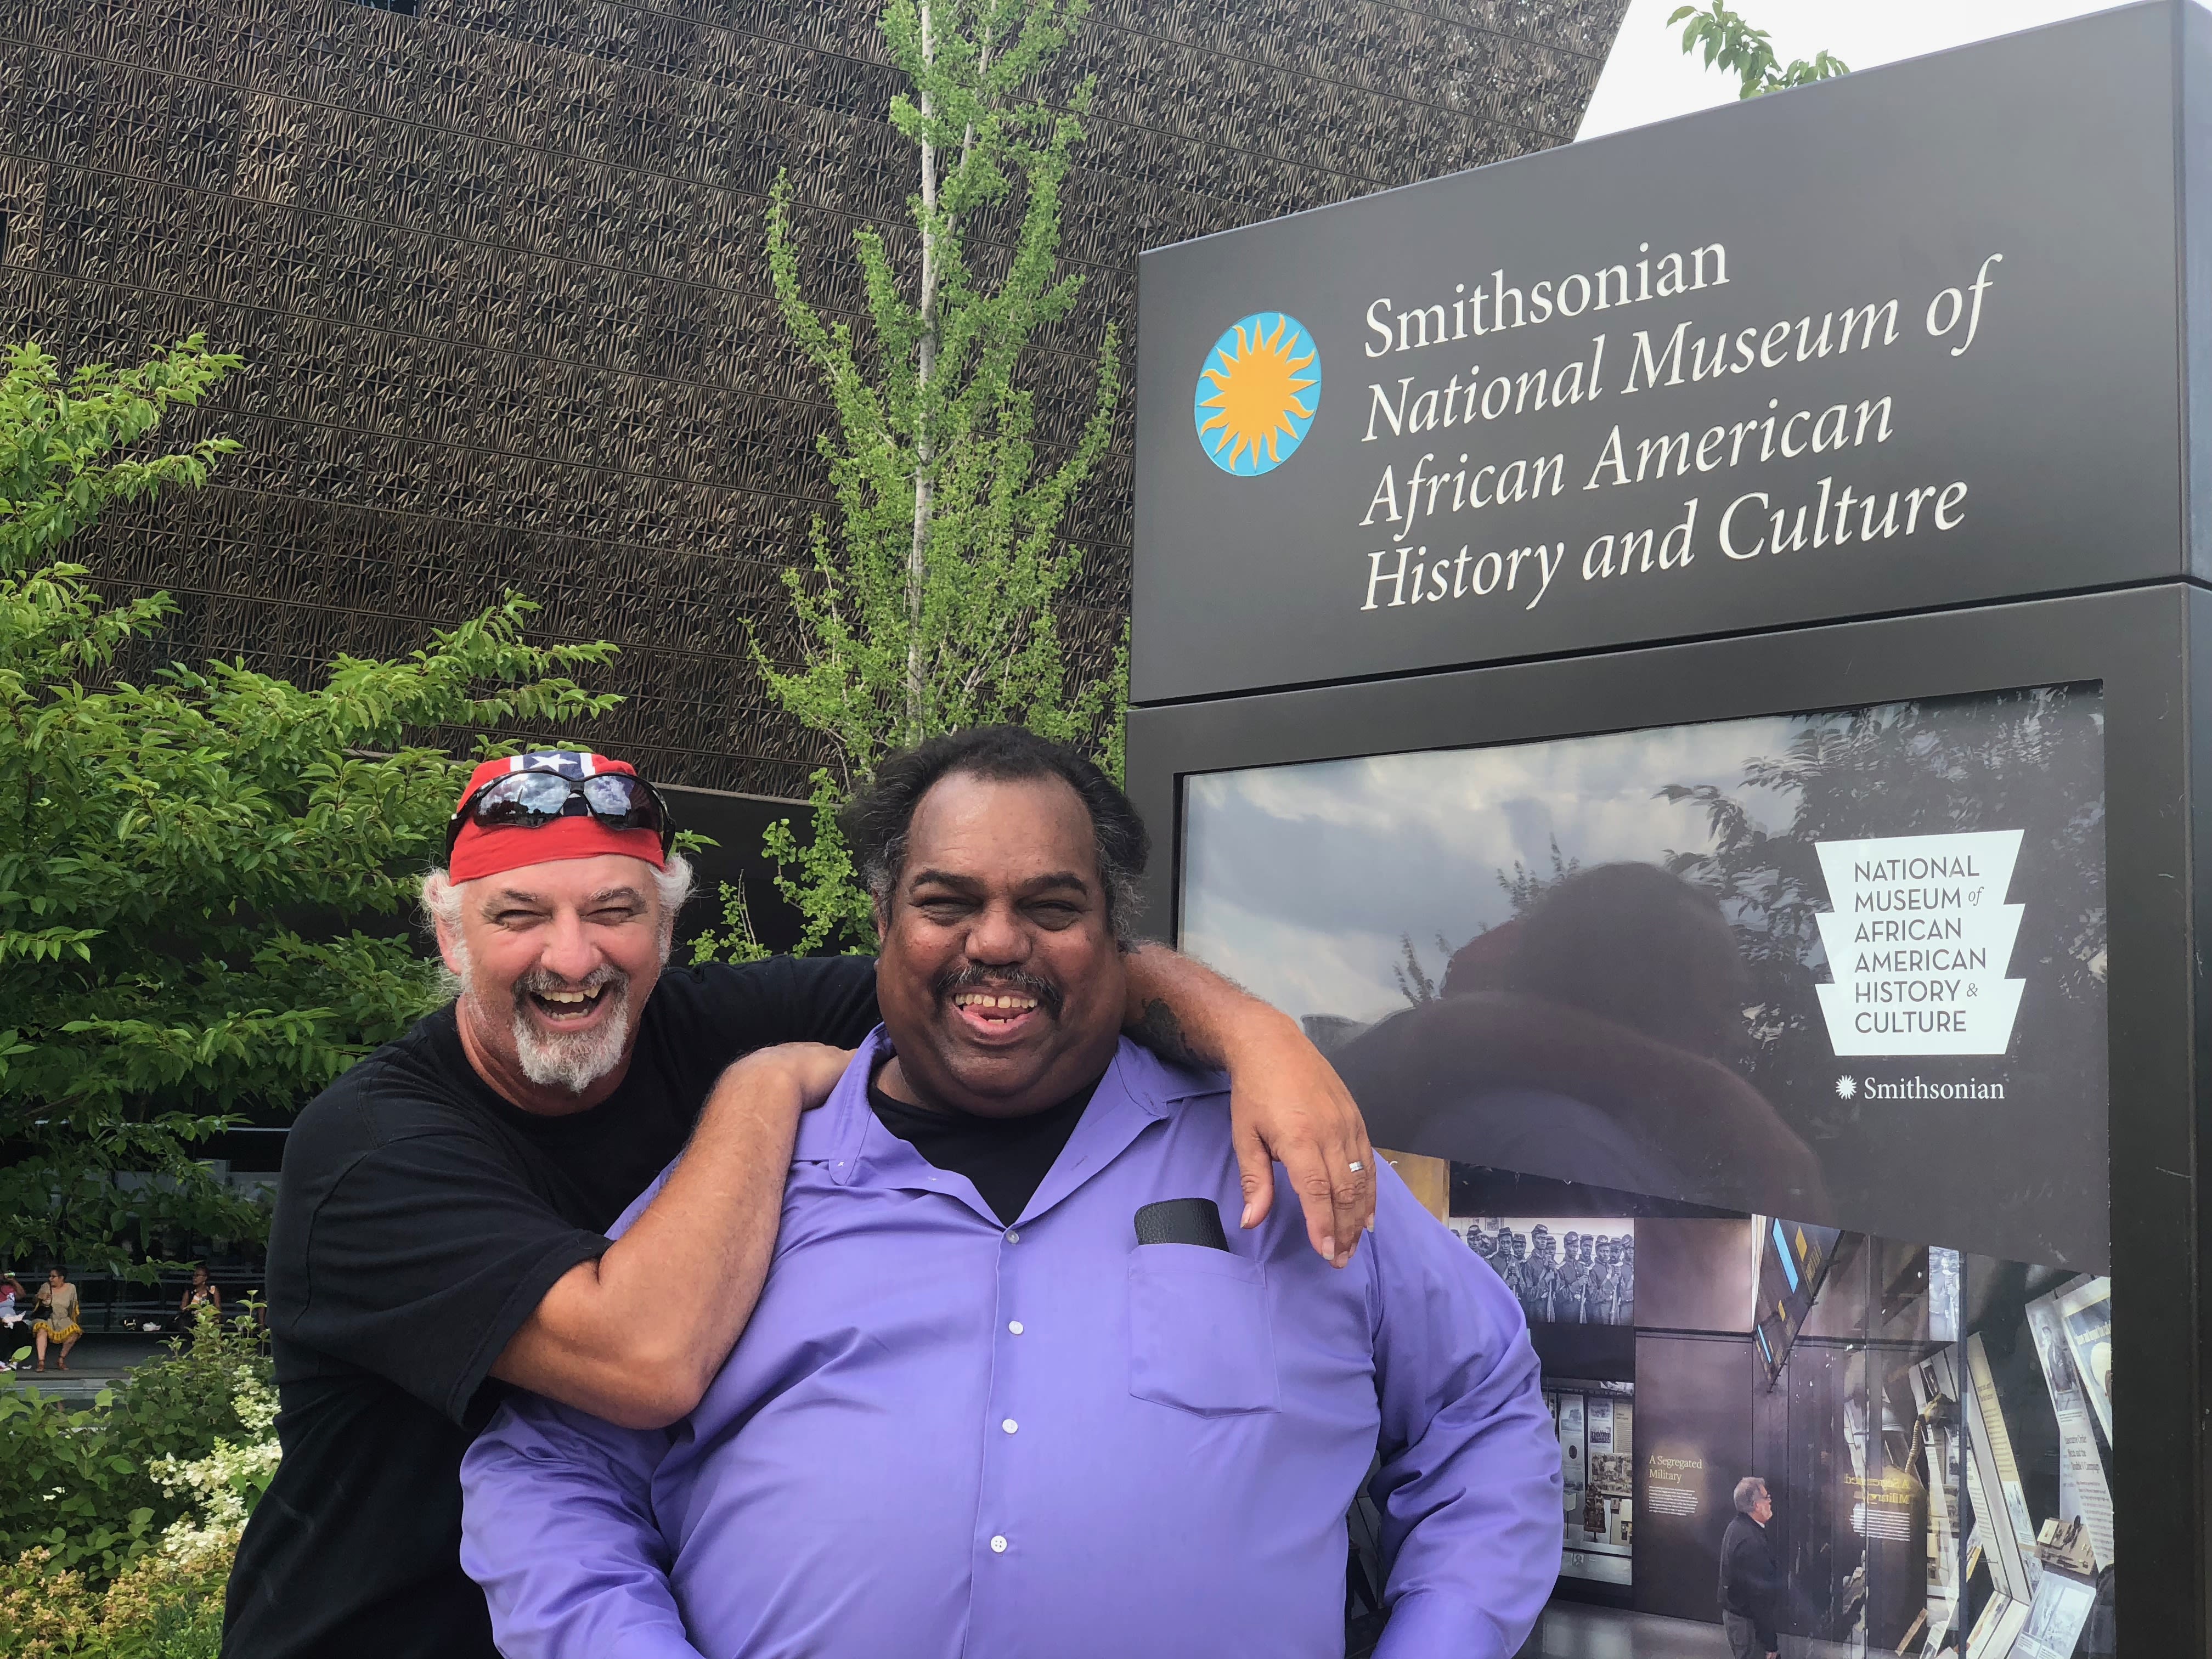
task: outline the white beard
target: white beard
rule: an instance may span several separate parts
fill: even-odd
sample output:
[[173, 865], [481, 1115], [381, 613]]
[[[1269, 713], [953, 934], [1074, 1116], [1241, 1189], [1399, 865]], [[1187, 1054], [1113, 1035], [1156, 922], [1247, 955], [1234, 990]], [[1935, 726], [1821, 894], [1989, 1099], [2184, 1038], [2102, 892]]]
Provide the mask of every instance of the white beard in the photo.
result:
[[[580, 1095], [620, 1065], [632, 1028], [629, 975], [605, 965], [574, 987], [537, 973], [525, 975], [512, 988], [512, 1029], [519, 1063], [526, 1077], [535, 1085]], [[573, 1033], [541, 1034], [520, 1000], [530, 988], [592, 989], [606, 984], [614, 1004], [609, 1018], [595, 1030]], [[497, 997], [475, 983], [473, 963], [458, 937], [452, 945], [461, 962], [458, 975], [446, 969], [443, 976], [458, 997], [474, 1001], [480, 1010], [489, 1011], [497, 1006]]]
[[[542, 1087], [556, 1087], [580, 1095], [620, 1065], [630, 1032], [629, 989], [626, 979], [606, 994], [614, 1005], [604, 1024], [593, 1030], [573, 1033], [542, 1034], [525, 1008], [516, 1006], [513, 1026], [519, 1062], [528, 1080]], [[583, 988], [592, 988], [592, 980]]]

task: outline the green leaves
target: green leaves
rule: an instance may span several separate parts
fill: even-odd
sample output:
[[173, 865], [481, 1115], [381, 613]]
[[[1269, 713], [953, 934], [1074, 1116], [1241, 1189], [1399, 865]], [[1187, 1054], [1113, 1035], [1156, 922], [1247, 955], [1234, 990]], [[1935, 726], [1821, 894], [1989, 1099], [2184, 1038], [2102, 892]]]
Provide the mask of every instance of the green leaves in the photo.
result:
[[692, 942], [692, 959], [694, 964], [714, 961], [741, 963], [760, 960], [773, 953], [757, 938], [742, 885], [724, 881], [718, 884], [718, 895], [722, 914], [722, 930], [719, 934], [711, 927], [702, 929]]
[[125, 453], [150, 439], [165, 410], [198, 404], [238, 363], [192, 339], [137, 369], [63, 371], [33, 345], [12, 349], [0, 386], [0, 1135], [13, 1159], [0, 1173], [0, 1259], [64, 1259], [144, 1273], [149, 1244], [166, 1227], [220, 1238], [253, 1237], [266, 1222], [260, 1206], [213, 1179], [196, 1154], [236, 1114], [281, 1120], [374, 1045], [397, 1036], [438, 997], [434, 970], [417, 957], [409, 925], [421, 872], [439, 859], [464, 763], [417, 733], [524, 726], [559, 732], [613, 705], [570, 677], [611, 659], [609, 645], [537, 647], [525, 638], [532, 605], [514, 594], [395, 662], [340, 657], [312, 688], [227, 663], [162, 667], [137, 684], [110, 677], [121, 651], [145, 648], [173, 608], [166, 595], [110, 603], [74, 564], [28, 562], [109, 504], [173, 485], [196, 486], [234, 445], [210, 436], [173, 454]]
[[1785, 67], [1779, 65], [1766, 32], [1752, 27], [1742, 16], [1729, 10], [1722, 0], [1713, 0], [1706, 9], [1686, 3], [1668, 16], [1668, 27], [1681, 26], [1684, 54], [1703, 46], [1705, 66], [1739, 76], [1739, 99], [1747, 99], [1848, 74], [1848, 64], [1824, 50], [1811, 60], [1796, 59]]
[[55, 1566], [79, 1570], [99, 1582], [112, 1577], [153, 1549], [163, 1528], [191, 1511], [191, 1495], [162, 1483], [164, 1459], [186, 1462], [206, 1456], [221, 1441], [251, 1442], [266, 1432], [266, 1425], [242, 1419], [240, 1407], [264, 1397], [271, 1382], [248, 1316], [222, 1319], [210, 1314], [190, 1337], [173, 1344], [161, 1358], [135, 1370], [119, 1389], [102, 1390], [89, 1411], [68, 1411], [45, 1395], [0, 1377], [0, 1463], [9, 1474], [0, 1484], [0, 1558], [12, 1558], [35, 1546], [50, 1550]]
[[230, 438], [205, 437], [183, 450], [149, 457], [115, 457], [151, 431], [172, 407], [194, 408], [243, 359], [205, 351], [204, 337], [196, 335], [144, 364], [119, 372], [106, 365], [87, 366], [64, 377], [59, 365], [32, 342], [7, 349], [0, 386], [0, 573], [33, 566], [71, 532], [88, 524], [111, 501], [135, 501], [170, 483], [199, 487], [217, 459], [239, 447]]
[[[834, 422], [819, 441], [838, 507], [835, 523], [815, 521], [809, 560], [784, 572], [802, 643], [796, 663], [773, 655], [761, 630], [752, 630], [754, 656], [778, 702], [825, 741], [830, 763], [813, 779], [813, 839], [802, 847], [787, 823], [769, 842], [783, 890], [805, 917], [805, 947], [873, 948], [870, 911], [833, 824], [835, 809], [886, 750], [967, 725], [1010, 720], [1097, 750], [1117, 767], [1127, 665], [1087, 683], [1070, 672], [1059, 623], [1082, 561], [1071, 518], [1108, 444], [1120, 389], [1117, 337], [1109, 330], [1084, 406], [1041, 411], [1024, 355], [1037, 337], [1072, 315], [1081, 285], [1059, 262], [1060, 200], [1090, 84], [1066, 90], [1058, 108], [1036, 95], [1085, 9], [1080, 0], [890, 0], [881, 20], [889, 53], [912, 86], [892, 102], [891, 120], [917, 148], [919, 191], [909, 203], [922, 257], [919, 272], [872, 229], [853, 238], [868, 301], [866, 319], [829, 319], [803, 293], [789, 182], [780, 179], [772, 203], [768, 249], [771, 277], [787, 325], [829, 392]], [[1056, 444], [1040, 438], [1040, 428], [1073, 433]]]

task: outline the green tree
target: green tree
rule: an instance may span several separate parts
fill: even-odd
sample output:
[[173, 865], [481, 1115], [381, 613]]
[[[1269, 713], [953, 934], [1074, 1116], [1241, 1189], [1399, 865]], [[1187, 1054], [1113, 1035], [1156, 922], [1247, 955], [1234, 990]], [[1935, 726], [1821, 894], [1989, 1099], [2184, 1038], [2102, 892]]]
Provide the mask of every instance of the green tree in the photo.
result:
[[[1401, 933], [1400, 960], [1393, 963], [1393, 975], [1400, 992], [1409, 1006], [1417, 1008], [1439, 999], [1439, 981], [1426, 972], [1409, 933]], [[1441, 933], [1433, 936], [1447, 974], [1455, 950]]]
[[[1054, 465], [1040, 456], [1033, 391], [1021, 378], [1021, 356], [1036, 333], [1070, 314], [1080, 281], [1058, 270], [1061, 191], [1091, 88], [1085, 82], [1057, 109], [1035, 96], [1038, 82], [1085, 12], [1084, 0], [890, 0], [881, 21], [890, 58], [911, 85], [891, 102], [890, 120], [917, 149], [915, 263], [905, 270], [874, 228], [854, 235], [868, 303], [865, 325], [829, 318], [803, 295], [788, 185], [780, 181], [769, 219], [769, 268], [785, 321], [826, 386], [835, 418], [819, 442], [837, 506], [836, 530], [817, 519], [808, 561], [785, 574], [804, 645], [797, 667], [780, 668], [756, 634], [753, 649], [775, 697], [827, 744], [830, 761], [812, 777], [812, 836], [802, 845], [787, 821], [769, 839], [781, 890], [802, 911], [805, 948], [872, 945], [869, 911], [833, 815], [884, 751], [975, 722], [1012, 721], [1095, 749], [1118, 773], [1126, 648], [1110, 675], [1086, 680], [1070, 669], [1056, 615], [1080, 563], [1064, 532], [1071, 505], [1105, 448], [1119, 386], [1116, 338], [1110, 330], [1097, 359], [1096, 397], [1072, 448]], [[986, 246], [981, 229], [1012, 222], [1011, 246]]]
[[1510, 877], [1501, 869], [1495, 873], [1498, 885], [1507, 896], [1514, 917], [1525, 916], [1546, 894], [1562, 884], [1581, 868], [1580, 860], [1565, 857], [1555, 834], [1549, 837], [1549, 860], [1552, 872], [1547, 876], [1516, 860]]
[[109, 505], [201, 483], [236, 444], [219, 437], [161, 452], [150, 442], [165, 411], [198, 404], [240, 362], [192, 337], [137, 368], [85, 368], [69, 374], [33, 343], [8, 350], [0, 389], [0, 1259], [62, 1259], [146, 1274], [145, 1244], [164, 1228], [230, 1239], [258, 1237], [264, 1213], [214, 1179], [194, 1151], [241, 1112], [284, 1115], [435, 1001], [435, 979], [416, 953], [407, 917], [420, 872], [441, 854], [460, 763], [409, 736], [432, 728], [556, 725], [595, 716], [615, 700], [583, 690], [567, 675], [611, 657], [607, 645], [536, 647], [522, 637], [528, 602], [510, 598], [397, 662], [337, 658], [319, 688], [305, 689], [234, 662], [161, 668], [138, 684], [116, 677], [119, 653], [153, 651], [174, 604], [164, 594], [113, 603], [54, 551]]
[[1753, 27], [1740, 15], [1729, 9], [1722, 0], [1711, 0], [1706, 8], [1684, 4], [1668, 16], [1668, 27], [1681, 26], [1684, 54], [1703, 45], [1705, 65], [1739, 76], [1739, 99], [1748, 99], [1849, 74], [1848, 65], [1825, 49], [1810, 60], [1796, 59], [1785, 66], [1779, 64], [1766, 32]]

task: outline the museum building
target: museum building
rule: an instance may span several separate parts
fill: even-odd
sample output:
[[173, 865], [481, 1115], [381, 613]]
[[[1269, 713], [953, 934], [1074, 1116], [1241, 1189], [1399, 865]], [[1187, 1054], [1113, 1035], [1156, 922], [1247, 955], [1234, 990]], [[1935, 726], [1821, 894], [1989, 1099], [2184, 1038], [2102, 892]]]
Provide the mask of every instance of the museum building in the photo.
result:
[[[661, 781], [764, 797], [802, 797], [817, 749], [768, 698], [749, 658], [745, 623], [787, 638], [781, 568], [805, 556], [809, 520], [833, 507], [815, 443], [828, 410], [775, 309], [764, 260], [768, 191], [788, 173], [809, 288], [830, 309], [861, 309], [851, 233], [866, 223], [908, 247], [913, 152], [886, 120], [901, 76], [886, 63], [874, 0], [678, 0], [664, 4], [418, 0], [386, 9], [343, 0], [9, 0], [0, 7], [0, 338], [33, 337], [66, 362], [123, 360], [198, 330], [248, 363], [203, 419], [245, 444], [207, 490], [112, 514], [72, 550], [115, 593], [166, 588], [183, 604], [166, 649], [311, 678], [334, 654], [397, 655], [515, 588], [542, 602], [541, 637], [615, 641], [623, 653], [605, 682], [629, 700], [592, 734]], [[1043, 442], [1071, 441], [1090, 405], [1102, 336], [1119, 322], [1129, 363], [1138, 252], [1554, 145], [1572, 137], [1625, 0], [1101, 1], [1055, 70], [1096, 90], [1063, 215], [1063, 259], [1085, 280], [1077, 312], [1032, 350]], [[1086, 556], [1068, 627], [1079, 660], [1108, 661], [1126, 617], [1132, 525], [1131, 404], [1126, 393], [1113, 442], [1070, 524]]]

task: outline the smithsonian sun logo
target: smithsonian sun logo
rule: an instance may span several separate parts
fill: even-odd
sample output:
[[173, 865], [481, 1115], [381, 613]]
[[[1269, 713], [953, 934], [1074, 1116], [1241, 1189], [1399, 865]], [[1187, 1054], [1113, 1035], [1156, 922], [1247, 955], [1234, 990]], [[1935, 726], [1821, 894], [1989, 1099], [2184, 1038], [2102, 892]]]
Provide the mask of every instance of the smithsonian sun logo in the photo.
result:
[[1312, 423], [1322, 387], [1322, 368], [1313, 337], [1298, 320], [1281, 313], [1257, 313], [1240, 319], [1222, 334], [1206, 356], [1193, 398], [1198, 439], [1217, 467], [1237, 477], [1253, 477], [1273, 471], [1297, 450]]

